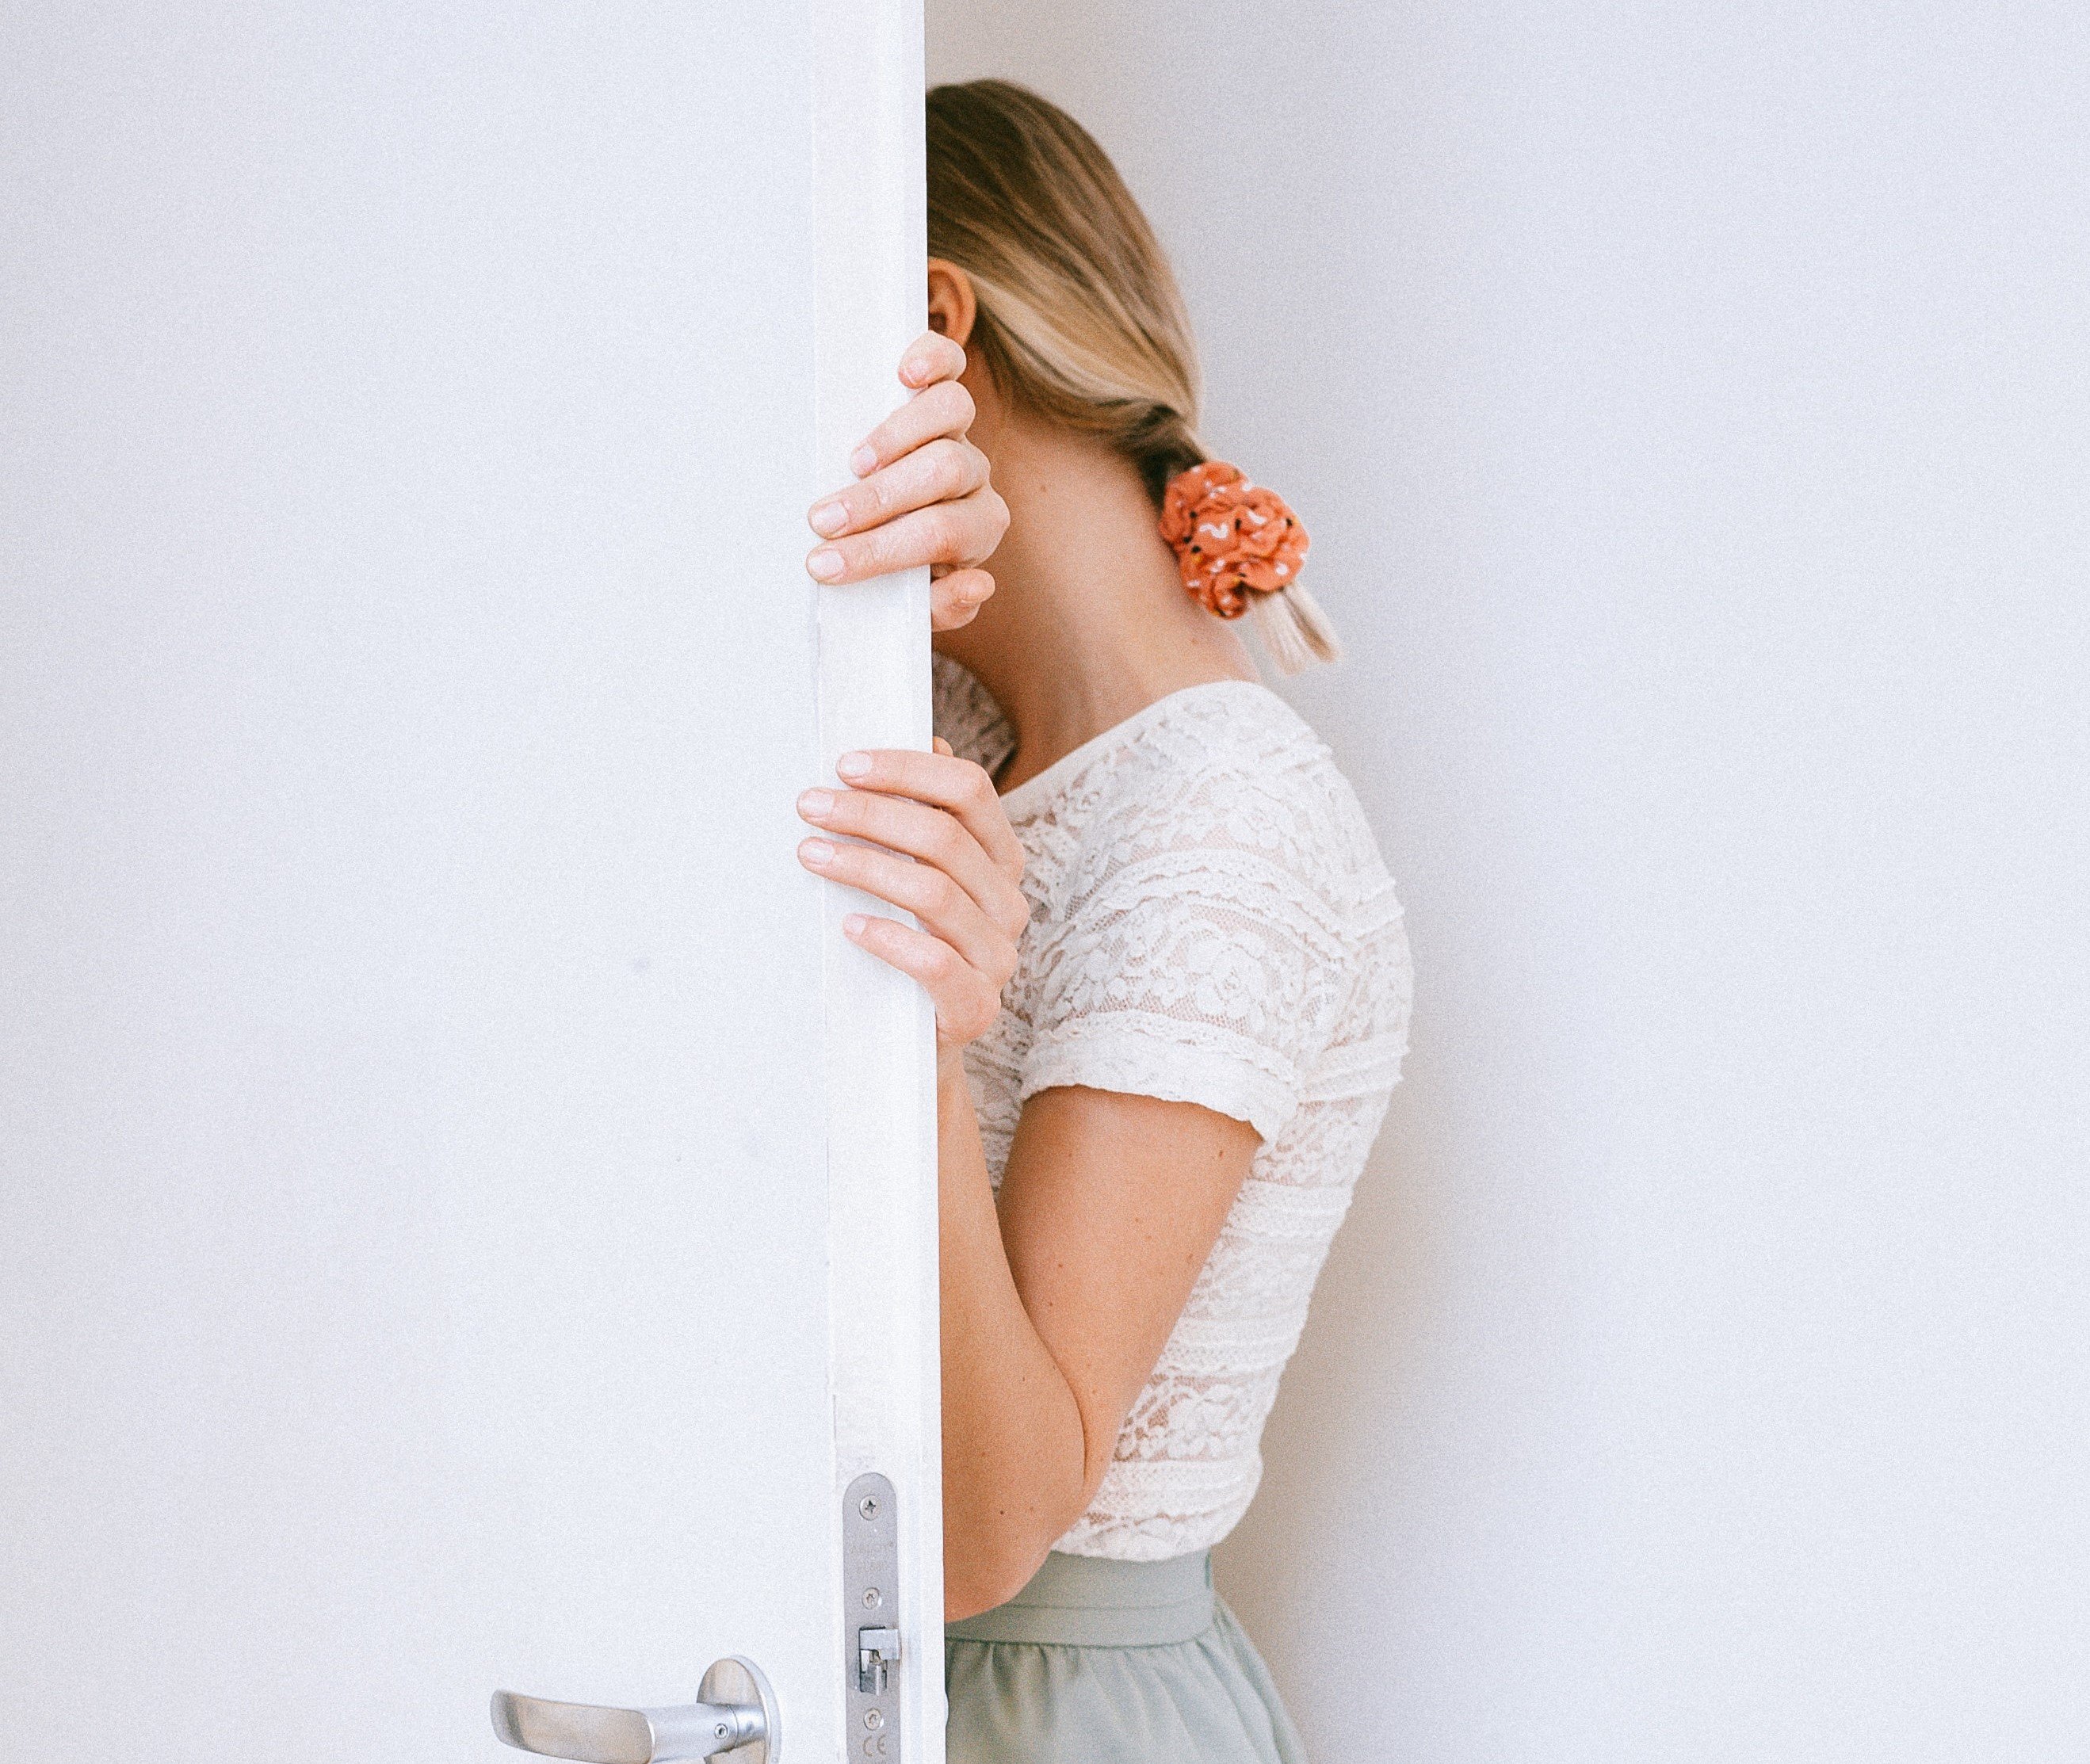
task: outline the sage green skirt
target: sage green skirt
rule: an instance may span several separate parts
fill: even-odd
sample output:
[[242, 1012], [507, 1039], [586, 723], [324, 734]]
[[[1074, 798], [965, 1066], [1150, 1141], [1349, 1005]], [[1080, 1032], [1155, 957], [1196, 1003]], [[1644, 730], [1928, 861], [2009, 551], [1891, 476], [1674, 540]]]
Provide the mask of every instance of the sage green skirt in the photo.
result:
[[1304, 1764], [1304, 1753], [1266, 1667], [1231, 1612], [1213, 1590], [1208, 1552], [1148, 1564], [1053, 1553], [1025, 1589], [1003, 1606], [945, 1628], [948, 1764]]

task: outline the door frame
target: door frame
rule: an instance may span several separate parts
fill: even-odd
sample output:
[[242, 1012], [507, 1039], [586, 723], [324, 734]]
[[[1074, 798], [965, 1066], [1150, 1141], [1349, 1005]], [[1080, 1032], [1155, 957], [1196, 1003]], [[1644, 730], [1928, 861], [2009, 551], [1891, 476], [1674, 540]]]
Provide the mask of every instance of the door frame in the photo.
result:
[[[897, 1493], [902, 1747], [905, 1764], [942, 1764], [944, 1728], [942, 1526], [935, 1088], [933, 1015], [921, 988], [844, 938], [840, 923], [848, 912], [893, 910], [837, 884], [822, 886], [836, 1561], [841, 1564], [845, 1492], [860, 1474], [883, 1473]], [[848, 454], [901, 399], [896, 368], [902, 350], [926, 328], [922, 0], [813, 0], [815, 40], [816, 489], [849, 482]], [[860, 747], [930, 747], [929, 572], [919, 568], [866, 584], [816, 590], [820, 758], [824, 776], [840, 753]], [[859, 1623], [858, 1590], [838, 1587], [845, 1637]], [[872, 1735], [851, 1734], [851, 1756], [890, 1757]]]

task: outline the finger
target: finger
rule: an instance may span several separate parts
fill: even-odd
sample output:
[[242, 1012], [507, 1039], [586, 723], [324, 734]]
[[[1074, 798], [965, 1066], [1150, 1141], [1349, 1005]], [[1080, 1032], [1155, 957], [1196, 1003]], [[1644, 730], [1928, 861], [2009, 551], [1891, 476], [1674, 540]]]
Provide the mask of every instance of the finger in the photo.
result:
[[802, 792], [798, 805], [801, 816], [824, 831], [868, 841], [937, 869], [964, 889], [983, 913], [1013, 940], [1029, 923], [1030, 905], [1020, 889], [954, 813], [902, 796], [862, 790], [830, 791], [815, 788]]
[[849, 940], [922, 985], [935, 1008], [940, 1037], [960, 1043], [971, 1040], [991, 1027], [1000, 1011], [1000, 990], [960, 959], [956, 951], [931, 935], [880, 916], [850, 914], [845, 916], [842, 929]]
[[935, 751], [940, 754], [946, 756], [953, 756], [954, 750], [948, 741], [940, 736], [932, 736], [932, 746]]
[[924, 332], [903, 353], [897, 371], [901, 382], [911, 388], [920, 388], [937, 382], [957, 379], [965, 368], [966, 355], [963, 346], [944, 334], [933, 331]]
[[802, 865], [813, 873], [902, 908], [957, 951], [970, 965], [991, 977], [998, 990], [1014, 969], [1014, 942], [959, 883], [935, 865], [911, 861], [874, 846], [814, 838], [801, 841], [798, 854]]
[[906, 797], [950, 811], [960, 819], [994, 862], [1014, 880], [1021, 876], [1024, 856], [991, 779], [983, 769], [971, 761], [910, 749], [875, 749], [842, 754], [836, 762], [836, 775], [854, 788]]
[[994, 578], [985, 570], [973, 569], [953, 571], [933, 580], [931, 586], [931, 629], [940, 631], [959, 629], [970, 623], [995, 590]]
[[977, 413], [970, 392], [956, 380], [945, 380], [927, 387], [893, 412], [873, 430], [850, 457], [850, 468], [861, 478], [938, 436], [964, 437]]
[[858, 482], [816, 502], [808, 512], [808, 522], [816, 532], [832, 538], [872, 527], [897, 515], [940, 502], [957, 500], [983, 487], [989, 481], [989, 464], [983, 453], [967, 442], [944, 435], [933, 439]]
[[1007, 521], [1007, 509], [997, 494], [987, 487], [959, 500], [912, 511], [862, 534], [825, 543], [807, 556], [806, 569], [818, 581], [830, 586], [865, 581], [913, 567], [943, 563], [968, 569], [983, 562], [998, 546]]

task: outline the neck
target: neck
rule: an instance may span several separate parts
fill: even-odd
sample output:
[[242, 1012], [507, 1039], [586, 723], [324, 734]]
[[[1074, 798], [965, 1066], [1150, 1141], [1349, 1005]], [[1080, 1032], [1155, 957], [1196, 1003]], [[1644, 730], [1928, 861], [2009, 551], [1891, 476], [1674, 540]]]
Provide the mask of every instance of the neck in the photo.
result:
[[1002, 427], [992, 449], [994, 479], [1012, 517], [1004, 539], [987, 565], [997, 589], [970, 625], [937, 635], [936, 646], [977, 676], [1012, 723], [1018, 744], [999, 782], [1011, 789], [1101, 732], [1176, 689], [1217, 680], [1260, 677], [1239, 635], [1184, 590], [1173, 551], [1158, 533], [1158, 517], [1135, 467], [1100, 443], [1045, 426], [1011, 423]]

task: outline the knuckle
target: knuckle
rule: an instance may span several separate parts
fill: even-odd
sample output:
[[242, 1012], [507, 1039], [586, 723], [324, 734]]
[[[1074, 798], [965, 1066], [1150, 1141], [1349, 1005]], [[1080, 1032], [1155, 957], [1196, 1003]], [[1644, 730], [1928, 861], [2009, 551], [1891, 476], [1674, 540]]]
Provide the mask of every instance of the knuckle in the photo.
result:
[[891, 861], [895, 874], [891, 895], [895, 903], [911, 913], [922, 926], [928, 926], [940, 914], [940, 903], [935, 882], [918, 873], [924, 867], [901, 857]]
[[959, 538], [956, 522], [944, 505], [936, 505], [922, 512], [922, 535], [934, 556], [947, 560], [950, 560], [959, 548]]
[[947, 864], [960, 861], [965, 854], [970, 839], [961, 825], [948, 813], [938, 811], [935, 827], [931, 839], [931, 852], [937, 859]]
[[905, 555], [904, 541], [897, 539], [890, 525], [879, 525], [862, 537], [851, 560], [853, 570], [860, 577], [885, 573], [912, 560]]
[[946, 437], [933, 442], [929, 451], [930, 488], [945, 496], [959, 496], [970, 494], [977, 487], [964, 444]]
[[960, 629], [970, 623], [977, 615], [977, 608], [969, 603], [957, 603], [940, 594], [931, 602], [931, 627], [934, 631], [945, 631]]
[[909, 867], [888, 861], [882, 867], [875, 886], [868, 880], [858, 881], [854, 885], [865, 891], [871, 892], [895, 908], [919, 917], [922, 908], [920, 885]]

